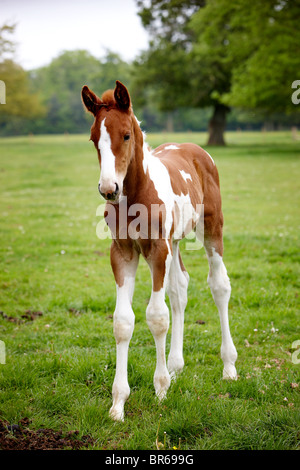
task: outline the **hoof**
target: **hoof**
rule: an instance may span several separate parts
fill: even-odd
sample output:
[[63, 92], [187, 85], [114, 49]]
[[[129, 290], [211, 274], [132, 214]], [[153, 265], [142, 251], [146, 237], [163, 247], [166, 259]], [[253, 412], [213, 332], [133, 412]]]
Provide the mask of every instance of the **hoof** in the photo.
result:
[[182, 372], [184, 366], [184, 362], [183, 358], [175, 358], [169, 357], [168, 360], [168, 370], [170, 374], [171, 380], [172, 380]]
[[124, 421], [124, 409], [116, 406], [112, 406], [110, 409], [109, 414], [110, 418], [111, 418], [115, 421]]
[[161, 391], [156, 391], [156, 396], [159, 402], [161, 402], [166, 398], [167, 394], [167, 390], [159, 390]]
[[171, 380], [169, 373], [167, 371], [166, 375], [159, 376], [155, 376], [154, 379], [154, 386], [156, 393], [157, 398], [161, 401], [166, 397], [167, 391], [168, 390], [170, 386]]
[[226, 365], [223, 370], [223, 379], [226, 380], [237, 380], [237, 374], [235, 366], [231, 364], [227, 365]]

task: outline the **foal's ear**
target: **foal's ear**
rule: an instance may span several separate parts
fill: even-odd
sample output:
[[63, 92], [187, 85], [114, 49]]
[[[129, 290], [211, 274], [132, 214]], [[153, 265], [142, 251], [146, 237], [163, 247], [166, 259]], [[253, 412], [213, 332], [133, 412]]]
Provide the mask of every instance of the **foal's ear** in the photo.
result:
[[98, 110], [102, 103], [102, 102], [99, 97], [97, 97], [85, 84], [82, 89], [81, 94], [83, 103], [87, 110], [93, 114], [94, 116], [96, 115]]
[[128, 110], [130, 106], [130, 98], [129, 93], [127, 89], [121, 82], [117, 81], [116, 82], [116, 86], [114, 92], [114, 97], [120, 109], [124, 110]]

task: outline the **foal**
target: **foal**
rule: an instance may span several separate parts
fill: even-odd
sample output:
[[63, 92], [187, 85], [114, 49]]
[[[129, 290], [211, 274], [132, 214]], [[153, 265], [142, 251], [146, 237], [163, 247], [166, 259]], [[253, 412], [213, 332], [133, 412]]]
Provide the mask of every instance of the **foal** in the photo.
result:
[[[124, 405], [130, 393], [127, 375], [128, 349], [134, 326], [134, 313], [132, 309], [132, 300], [136, 271], [141, 253], [150, 267], [152, 278], [152, 293], [146, 312], [146, 320], [155, 340], [157, 357], [154, 379], [154, 385], [157, 396], [162, 399], [169, 388], [171, 376], [181, 371], [184, 365], [183, 352], [183, 336], [184, 312], [187, 302], [187, 290], [189, 278], [182, 261], [179, 250], [179, 242], [190, 230], [195, 229], [197, 237], [202, 237], [209, 264], [208, 284], [219, 312], [222, 332], [221, 356], [224, 364], [223, 378], [236, 379], [235, 364], [237, 353], [230, 334], [228, 318], [228, 305], [231, 289], [227, 272], [222, 259], [223, 251], [222, 229], [223, 221], [218, 172], [212, 157], [196, 144], [165, 144], [152, 151], [148, 147], [132, 109], [129, 93], [125, 86], [117, 80], [115, 89], [106, 91], [100, 100], [86, 85], [82, 89], [82, 99], [86, 109], [94, 115], [94, 122], [91, 128], [91, 138], [97, 151], [101, 172], [98, 187], [100, 193], [107, 201], [106, 221], [112, 232], [111, 263], [116, 283], [117, 297], [114, 315], [114, 334], [116, 341], [116, 373], [112, 389], [113, 403], [109, 415], [116, 420], [124, 420]], [[166, 290], [169, 297], [172, 311], [172, 331], [170, 353], [166, 364], [165, 351], [166, 336], [169, 326], [169, 311], [165, 301]], [[139, 224], [142, 230], [135, 232], [131, 228], [137, 211], [131, 209], [137, 205], [146, 209], [140, 211]], [[200, 230], [201, 206], [204, 205], [204, 235]], [[121, 218], [121, 209], [125, 202], [128, 208], [127, 216]], [[108, 215], [111, 208], [116, 213], [116, 224]], [[188, 205], [188, 223], [185, 209]]]

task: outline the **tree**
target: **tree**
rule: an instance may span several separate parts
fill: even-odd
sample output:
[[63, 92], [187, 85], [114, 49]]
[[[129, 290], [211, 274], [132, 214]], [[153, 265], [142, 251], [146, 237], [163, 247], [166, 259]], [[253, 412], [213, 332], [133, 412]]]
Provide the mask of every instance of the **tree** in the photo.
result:
[[148, 51], [144, 52], [135, 62], [136, 72], [134, 80], [135, 96], [139, 93], [145, 97], [147, 93], [146, 87], [152, 87], [155, 94], [159, 109], [163, 111], [171, 111], [182, 105], [187, 105], [186, 98], [183, 93], [184, 87], [186, 84], [186, 78], [183, 69], [189, 64], [186, 62], [187, 56], [184, 50], [175, 44], [166, 42], [162, 42], [159, 47], [150, 47]]
[[135, 69], [133, 83], [133, 97], [138, 106], [149, 106], [153, 107], [152, 103], [156, 103], [157, 110], [166, 114], [167, 130], [171, 130], [173, 126], [173, 115], [175, 110], [182, 106], [186, 108], [190, 106], [187, 96], [183, 92], [188, 82], [187, 48], [189, 47], [191, 30], [188, 26], [188, 20], [191, 14], [202, 4], [204, 0], [153, 0], [149, 2], [137, 0], [140, 17], [145, 28], [149, 31], [151, 38], [149, 49], [141, 54], [134, 63]]
[[14, 32], [16, 25], [11, 25], [5, 24], [0, 27], [0, 62], [1, 62], [15, 51], [15, 45], [13, 41], [6, 36], [8, 36], [14, 33]]
[[[167, 93], [174, 108], [182, 105], [182, 95], [192, 106], [199, 107], [213, 106], [213, 115], [209, 124], [209, 144], [224, 144], [224, 133], [227, 116], [231, 106], [238, 106], [248, 109], [257, 109], [261, 113], [294, 111], [298, 109], [291, 102], [291, 83], [297, 79], [300, 67], [299, 41], [299, 0], [252, 0], [236, 0], [232, 2], [225, 0], [209, 0], [203, 1], [183, 0], [157, 0], [147, 1], [138, 0], [142, 21], [153, 36], [150, 52], [142, 64], [149, 72], [149, 78], [157, 89], [166, 89], [156, 95], [160, 98]], [[182, 61], [177, 68], [177, 73], [173, 74], [175, 57]], [[164, 55], [164, 68], [160, 69], [160, 61], [156, 59]], [[164, 99], [159, 105], [165, 106]]]
[[118, 55], [108, 51], [103, 59], [97, 59], [86, 50], [74, 50], [72, 51], [65, 51], [52, 60], [50, 64], [32, 72], [32, 78], [35, 85], [42, 95], [47, 111], [45, 118], [36, 123], [36, 132], [47, 132], [51, 133], [72, 132], [87, 132], [90, 126], [90, 116], [84, 111], [80, 96], [80, 90], [85, 84], [94, 89], [99, 90], [99, 94], [107, 89], [115, 87], [116, 78], [128, 84], [130, 75], [130, 66], [121, 60]]
[[[226, 121], [226, 116], [229, 110], [228, 106], [223, 104], [215, 92], [225, 92], [229, 90], [230, 76], [230, 67], [225, 63], [221, 63], [218, 56], [201, 43], [204, 47], [196, 49], [198, 34], [190, 20], [192, 16], [206, 9], [204, 0], [152, 0], [151, 3], [138, 0], [139, 13], [144, 25], [149, 31], [153, 38], [148, 51], [140, 59], [136, 82], [140, 87], [143, 80], [145, 84], [153, 83], [156, 92], [156, 96], [161, 110], [173, 110], [180, 106], [204, 107], [213, 106], [213, 115], [209, 123], [209, 144], [224, 145], [224, 133]], [[222, 46], [222, 39], [221, 34], [218, 40]]]
[[18, 123], [20, 118], [25, 117], [30, 120], [42, 115], [44, 111], [44, 109], [41, 103], [39, 94], [32, 90], [28, 73], [11, 58], [7, 58], [14, 52], [14, 43], [7, 38], [7, 33], [13, 34], [16, 25], [9, 26], [5, 25], [0, 28], [0, 79], [5, 83], [6, 97], [6, 103], [0, 107], [0, 130], [2, 134], [7, 128], [14, 129], [14, 123]]
[[152, 38], [152, 42], [156, 38], [163, 39], [168, 42], [177, 43], [179, 42], [188, 46], [191, 40], [193, 33], [189, 25], [189, 21], [192, 15], [201, 7], [205, 5], [205, 0], [152, 0], [148, 1], [142, 0], [137, 0], [137, 5], [139, 9], [138, 13], [144, 26], [149, 32]]
[[228, 56], [228, 24], [232, 14], [234, 2], [226, 2], [223, 0], [207, 0], [205, 7], [195, 12], [190, 22], [190, 26], [195, 35], [190, 54], [190, 58], [193, 65], [190, 69], [190, 83], [193, 93], [195, 106], [205, 106], [209, 105], [213, 106], [213, 115], [209, 122], [209, 132], [208, 145], [225, 145], [224, 132], [226, 127], [227, 115], [230, 110], [229, 103], [225, 103], [221, 100], [221, 96], [230, 91], [232, 71], [236, 58]]
[[[205, 8], [196, 12], [191, 21], [191, 26], [197, 36], [192, 53], [197, 64], [204, 64], [204, 70], [208, 68], [212, 72], [211, 83], [216, 82], [211, 88], [210, 96], [218, 102], [220, 107], [233, 106], [245, 109], [255, 110], [261, 115], [268, 116], [273, 113], [297, 112], [297, 108], [293, 104], [291, 98], [291, 87], [293, 80], [299, 76], [300, 64], [300, 33], [298, 21], [300, 10], [300, 0], [254, 0], [250, 3], [246, 0], [238, 0], [231, 2], [224, 0], [208, 0]], [[210, 62], [216, 58], [216, 67]]]
[[[239, 0], [234, 2], [232, 14], [227, 26], [228, 38], [227, 55], [230, 61], [235, 61], [232, 73], [230, 90], [221, 96], [221, 102], [246, 109], [255, 109], [265, 114], [276, 113], [293, 112], [298, 111], [291, 99], [292, 92], [291, 87], [293, 81], [300, 77], [300, 30], [299, 26], [300, 4], [299, 0], [254, 0], [249, 4], [245, 1]], [[222, 8], [222, 2], [218, 2], [218, 9]], [[246, 47], [241, 48], [241, 44], [246, 43]], [[247, 18], [241, 23], [240, 18]]]
[[41, 104], [39, 95], [31, 90], [28, 74], [23, 68], [10, 59], [5, 59], [0, 65], [0, 76], [6, 85], [6, 105], [1, 107], [1, 116], [16, 116], [33, 118], [43, 113], [43, 108]]
[[87, 122], [85, 114], [83, 111], [80, 96], [80, 91], [83, 85], [98, 73], [100, 65], [98, 60], [86, 51], [82, 50], [65, 51], [52, 60], [50, 64], [31, 72], [33, 84], [40, 92], [47, 110], [46, 114], [43, 120], [39, 120], [36, 124], [35, 132], [59, 133], [66, 132], [79, 132], [87, 130]]

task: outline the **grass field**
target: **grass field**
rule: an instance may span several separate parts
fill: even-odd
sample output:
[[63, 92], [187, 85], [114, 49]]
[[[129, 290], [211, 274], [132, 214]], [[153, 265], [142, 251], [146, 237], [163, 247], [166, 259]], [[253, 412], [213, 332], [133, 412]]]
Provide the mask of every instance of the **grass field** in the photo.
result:
[[[49, 428], [65, 431], [79, 430], [78, 438], [88, 434], [93, 440], [90, 449], [156, 449], [156, 437], [165, 449], [205, 449], [299, 449], [300, 353], [293, 342], [300, 340], [299, 317], [300, 141], [293, 140], [289, 132], [267, 133], [227, 133], [227, 147], [209, 149], [219, 169], [225, 218], [224, 259], [231, 280], [230, 321], [231, 331], [239, 356], [236, 364], [239, 376], [236, 382], [222, 381], [221, 336], [218, 314], [206, 282], [208, 266], [204, 250], [188, 251], [182, 241], [182, 256], [190, 276], [189, 299], [186, 311], [184, 342], [185, 368], [161, 405], [156, 400], [153, 385], [155, 362], [154, 341], [145, 321], [145, 312], [151, 289], [151, 279], [146, 264], [142, 261], [138, 269], [133, 307], [136, 315], [136, 323], [129, 354], [129, 379], [131, 394], [125, 406], [125, 422], [113, 423], [107, 414], [111, 404], [111, 390], [115, 368], [115, 342], [112, 329], [112, 317], [115, 301], [115, 287], [109, 260], [110, 240], [99, 240], [96, 235], [97, 218], [96, 210], [101, 201], [97, 189], [99, 174], [96, 152], [86, 136], [50, 136], [0, 139], [1, 222], [0, 321], [0, 339], [5, 342], [6, 364], [0, 364], [0, 418], [12, 424], [28, 417], [30, 429]], [[205, 134], [148, 135], [148, 141], [153, 147], [165, 141], [192, 141], [205, 146]]]

